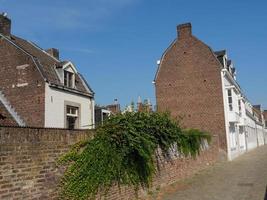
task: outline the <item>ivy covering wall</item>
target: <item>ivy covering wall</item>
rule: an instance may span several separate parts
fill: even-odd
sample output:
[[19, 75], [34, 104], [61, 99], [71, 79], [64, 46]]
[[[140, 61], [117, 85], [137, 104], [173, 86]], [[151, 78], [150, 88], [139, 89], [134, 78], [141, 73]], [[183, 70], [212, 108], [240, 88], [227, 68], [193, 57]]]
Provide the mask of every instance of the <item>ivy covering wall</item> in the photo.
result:
[[128, 113], [116, 115], [105, 121], [103, 125], [96, 129], [95, 137], [79, 143], [73, 146], [69, 152], [61, 158], [59, 163], [68, 166], [61, 183], [61, 196], [65, 199], [94, 199], [97, 194], [106, 194], [112, 186], [116, 185], [120, 186], [124, 185], [134, 187], [137, 191], [140, 187], [148, 189], [151, 185], [153, 176], [159, 169], [157, 166], [157, 158], [156, 153], [160, 151], [163, 158], [170, 159], [170, 149], [175, 148], [181, 156], [197, 156], [201, 148], [203, 140], [210, 141], [210, 135], [195, 129], [182, 130], [176, 120], [171, 119], [168, 113], [150, 113], [139, 112], [135, 113]]

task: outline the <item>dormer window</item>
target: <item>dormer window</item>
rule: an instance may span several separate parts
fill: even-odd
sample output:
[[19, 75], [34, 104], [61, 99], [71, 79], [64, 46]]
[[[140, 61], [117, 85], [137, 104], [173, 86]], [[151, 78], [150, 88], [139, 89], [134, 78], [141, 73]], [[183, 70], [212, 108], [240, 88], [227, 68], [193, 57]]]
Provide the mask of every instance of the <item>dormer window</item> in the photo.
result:
[[74, 73], [64, 70], [64, 86], [72, 88], [74, 88], [74, 84], [75, 82], [74, 77]]
[[75, 84], [76, 82], [75, 77], [76, 79], [77, 70], [73, 64], [69, 61], [63, 61], [57, 68], [56, 66], [56, 71], [59, 77], [60, 81], [65, 87], [72, 88], [76, 88]]

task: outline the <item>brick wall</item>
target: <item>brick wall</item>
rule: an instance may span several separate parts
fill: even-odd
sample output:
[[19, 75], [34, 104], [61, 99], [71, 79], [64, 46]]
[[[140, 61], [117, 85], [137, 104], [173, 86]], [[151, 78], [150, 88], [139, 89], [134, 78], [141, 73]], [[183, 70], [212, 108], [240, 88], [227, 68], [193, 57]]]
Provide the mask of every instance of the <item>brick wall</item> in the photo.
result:
[[[22, 128], [2, 127], [0, 130], [0, 200], [6, 200], [25, 199], [29, 200], [38, 199], [57, 199], [57, 184], [64, 169], [56, 167], [55, 163], [58, 157], [68, 150], [71, 145], [91, 135], [93, 132], [79, 131], [72, 131], [60, 129], [50, 129]], [[155, 176], [153, 184], [153, 189], [170, 184], [180, 179], [192, 174], [197, 171], [216, 161], [218, 157], [218, 142], [217, 137], [213, 137], [213, 146], [209, 150], [204, 152], [196, 160], [187, 158], [174, 160], [161, 167], [160, 173]], [[118, 188], [114, 187], [109, 193], [107, 199], [112, 200], [122, 200], [127, 199], [131, 200], [135, 198], [135, 193], [132, 188], [122, 187], [120, 193]], [[139, 191], [140, 197], [144, 197], [147, 191]]]
[[11, 115], [7, 110], [4, 105], [0, 102], [0, 126], [16, 126], [18, 125], [14, 118]]
[[0, 89], [15, 110], [21, 117], [23, 119], [27, 126], [31, 126], [42, 127], [44, 126], [45, 92], [45, 83], [30, 57], [5, 40], [0, 38]]
[[181, 122], [184, 127], [196, 128], [207, 131], [213, 134], [219, 135], [220, 148], [225, 156], [227, 150], [226, 139], [224, 111], [221, 74], [221, 65], [209, 47], [191, 34], [191, 24], [186, 24], [178, 27], [178, 34], [179, 36], [176, 40], [167, 50], [163, 56], [161, 62], [160, 67], [155, 80], [157, 106], [159, 111], [169, 111], [173, 117], [180, 117], [182, 118]]
[[263, 113], [263, 118], [265, 125], [266, 129], [267, 127], [267, 110], [264, 110]]
[[[218, 137], [214, 135], [212, 144], [209, 149], [201, 153], [196, 159], [188, 158], [180, 158], [175, 159], [170, 162], [164, 162], [166, 161], [160, 163], [160, 170], [154, 177], [151, 189], [150, 191], [140, 190], [138, 192], [138, 197], [141, 199], [147, 199], [149, 193], [152, 192], [152, 193], [161, 188], [176, 182], [184, 178], [191, 176], [200, 170], [204, 169], [208, 166], [213, 164], [220, 159], [219, 156], [219, 148]], [[125, 187], [121, 187], [120, 191], [118, 187], [113, 187], [108, 194], [107, 199], [110, 200], [132, 200], [136, 198], [135, 192], [133, 188]]]
[[4, 128], [0, 128], [0, 199], [2, 200], [28, 199], [26, 200], [35, 199], [56, 199], [56, 187], [59, 176], [62, 172], [62, 169], [56, 168], [55, 162], [60, 155], [68, 150], [69, 146], [77, 142], [82, 139], [86, 138], [88, 134], [84, 131], [72, 131], [56, 129], [46, 129], [24, 128], [15, 128], [8, 127]]

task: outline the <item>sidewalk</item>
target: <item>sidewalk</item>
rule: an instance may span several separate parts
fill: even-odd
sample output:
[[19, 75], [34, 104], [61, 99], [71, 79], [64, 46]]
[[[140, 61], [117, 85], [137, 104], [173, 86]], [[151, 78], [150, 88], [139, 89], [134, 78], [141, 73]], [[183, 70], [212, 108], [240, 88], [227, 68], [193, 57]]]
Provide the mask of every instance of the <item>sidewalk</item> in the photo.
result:
[[156, 197], [154, 195], [153, 199], [162, 200], [264, 200], [267, 183], [267, 145], [251, 151], [243, 155], [231, 162], [227, 162], [219, 163], [202, 171], [190, 178], [172, 185], [163, 189]]

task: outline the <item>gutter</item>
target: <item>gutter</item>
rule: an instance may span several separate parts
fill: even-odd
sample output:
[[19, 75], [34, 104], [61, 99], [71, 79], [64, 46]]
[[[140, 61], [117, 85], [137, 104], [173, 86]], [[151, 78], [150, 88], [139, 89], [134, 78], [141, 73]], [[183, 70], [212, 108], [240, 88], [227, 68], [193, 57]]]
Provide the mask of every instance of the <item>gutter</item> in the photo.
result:
[[230, 79], [233, 84], [234, 84], [241, 94], [243, 94], [241, 88], [240, 87], [229, 73], [227, 69], [223, 68], [222, 71], [225, 72], [224, 75], [227, 75]]
[[52, 83], [49, 83], [49, 86], [56, 89], [66, 91], [73, 94], [77, 94], [83, 96], [91, 98], [93, 98], [93, 96], [94, 95], [83, 92], [70, 88], [60, 85]]

